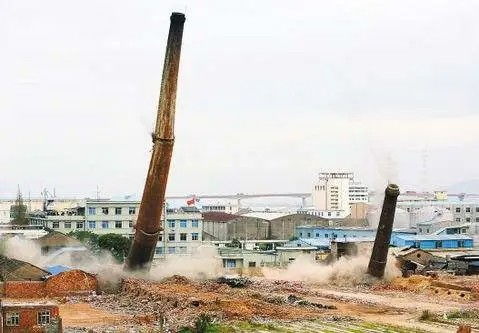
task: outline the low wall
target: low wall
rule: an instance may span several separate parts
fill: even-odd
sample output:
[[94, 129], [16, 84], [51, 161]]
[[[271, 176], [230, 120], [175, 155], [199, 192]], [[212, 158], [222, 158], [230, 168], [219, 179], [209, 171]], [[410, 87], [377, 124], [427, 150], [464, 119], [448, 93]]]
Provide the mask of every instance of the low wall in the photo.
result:
[[12, 298], [40, 298], [48, 296], [53, 297], [58, 297], [72, 295], [81, 295], [95, 293], [98, 289], [98, 281], [94, 275], [78, 270], [71, 270], [51, 277], [44, 281], [7, 281], [0, 284], [0, 292], [3, 297]]
[[13, 298], [40, 298], [45, 296], [45, 281], [5, 281], [2, 286], [4, 297]]

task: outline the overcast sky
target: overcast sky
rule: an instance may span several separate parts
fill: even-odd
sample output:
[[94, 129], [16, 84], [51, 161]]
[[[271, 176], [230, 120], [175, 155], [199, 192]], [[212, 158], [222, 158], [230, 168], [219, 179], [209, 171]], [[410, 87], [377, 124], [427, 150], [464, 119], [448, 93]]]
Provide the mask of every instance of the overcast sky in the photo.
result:
[[435, 189], [466, 180], [479, 178], [479, 38], [479, 1], [438, 0], [384, 1], [245, 1], [156, 1], [90, 0], [76, 1], [54, 0], [0, 0], [0, 195], [15, 192], [18, 183], [24, 193], [38, 194], [43, 187], [55, 188], [59, 195], [94, 196], [98, 184], [103, 196], [141, 192], [150, 156], [151, 138], [160, 86], [164, 52], [171, 11], [185, 11], [186, 17], [177, 101], [176, 140], [168, 187], [168, 194], [309, 191], [318, 172], [324, 170], [350, 170], [371, 187], [381, 187], [388, 179], [399, 183], [403, 189], [424, 188]]

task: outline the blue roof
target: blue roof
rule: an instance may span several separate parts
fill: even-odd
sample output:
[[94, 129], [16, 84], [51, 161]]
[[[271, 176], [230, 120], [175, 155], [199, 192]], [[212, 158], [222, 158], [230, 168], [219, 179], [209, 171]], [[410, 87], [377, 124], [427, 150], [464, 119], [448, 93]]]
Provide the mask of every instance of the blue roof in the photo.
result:
[[429, 234], [425, 235], [415, 235], [399, 234], [394, 237], [400, 238], [399, 239], [415, 241], [430, 240], [439, 240], [437, 241], [446, 240], [470, 240], [474, 239], [470, 236], [458, 234], [442, 235]]
[[50, 265], [52, 266], [48, 266], [45, 268], [50, 274], [55, 275], [56, 275], [63, 272], [71, 270], [72, 268], [69, 267], [64, 265]]
[[290, 241], [283, 246], [286, 247], [293, 247], [291, 248], [297, 247], [297, 244], [300, 243], [302, 247], [307, 246], [312, 247], [316, 247], [329, 248], [330, 246], [330, 239], [322, 238], [299, 238], [299, 239], [291, 241]]

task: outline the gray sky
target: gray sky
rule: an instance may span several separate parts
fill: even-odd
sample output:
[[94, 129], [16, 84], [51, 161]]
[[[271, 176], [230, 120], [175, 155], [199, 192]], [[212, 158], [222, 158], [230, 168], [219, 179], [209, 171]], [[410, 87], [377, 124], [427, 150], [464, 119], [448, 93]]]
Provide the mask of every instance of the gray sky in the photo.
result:
[[479, 1], [279, 1], [159, 1], [87, 0], [79, 1], [49, 0], [0, 0], [0, 157], [0, 194], [15, 192], [18, 183], [24, 192], [39, 193], [43, 187], [56, 188], [58, 194], [94, 196], [97, 184], [104, 195], [141, 192], [150, 156], [151, 142], [150, 133], [154, 124], [170, 11], [186, 11], [177, 107], [176, 142], [168, 189], [169, 194], [205, 193], [309, 191], [317, 172], [330, 169], [351, 170], [372, 187], [381, 186], [388, 179], [396, 181], [404, 188], [437, 188], [478, 177], [479, 149], [479, 61]]

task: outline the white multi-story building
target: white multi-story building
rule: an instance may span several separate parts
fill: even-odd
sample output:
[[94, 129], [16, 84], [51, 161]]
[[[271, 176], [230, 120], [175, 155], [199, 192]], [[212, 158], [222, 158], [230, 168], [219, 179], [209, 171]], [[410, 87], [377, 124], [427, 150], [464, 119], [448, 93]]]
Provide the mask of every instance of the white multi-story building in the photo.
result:
[[[30, 224], [49, 228], [64, 233], [75, 231], [89, 231], [99, 235], [111, 233], [119, 234], [126, 237], [133, 238], [140, 205], [140, 201], [132, 200], [86, 199], [84, 207], [60, 211], [38, 212], [30, 215]], [[196, 207], [183, 207], [178, 209], [167, 209], [166, 218], [167, 222], [163, 230], [160, 234], [155, 253], [155, 259], [170, 255], [185, 255], [192, 254], [202, 242], [202, 214]]]
[[82, 230], [90, 231], [99, 234], [115, 233], [120, 234], [126, 237], [132, 237], [134, 233], [133, 228], [137, 218], [140, 202], [138, 201], [124, 200], [107, 200], [103, 199], [95, 200], [90, 199], [86, 201], [85, 208], [85, 222]]
[[231, 214], [236, 214], [239, 210], [238, 205], [234, 205], [230, 203], [226, 203], [224, 204], [220, 203], [217, 203], [213, 204], [203, 204], [201, 207], [202, 212], [219, 212]]
[[349, 185], [349, 202], [350, 204], [359, 203], [367, 203], [369, 202], [369, 198], [368, 187], [359, 182], [351, 181]]
[[367, 187], [358, 182], [354, 181], [354, 173], [350, 172], [323, 172], [319, 174], [318, 180], [313, 187], [312, 196], [313, 209], [308, 210], [311, 214], [329, 218], [343, 218], [349, 216], [351, 212], [351, 204], [358, 203], [367, 203], [369, 200]]
[[424, 199], [420, 200], [402, 200], [401, 195], [398, 200], [397, 207], [401, 208], [408, 212], [410, 217], [410, 225], [414, 227], [417, 224], [426, 222], [422, 213], [427, 207], [437, 208], [439, 211], [443, 210], [449, 213], [448, 215], [454, 224], [472, 223], [479, 225], [479, 200], [469, 200], [467, 197], [462, 200], [451, 197], [446, 200], [441, 199], [437, 200]]
[[164, 229], [160, 234], [156, 249], [155, 250], [155, 257], [163, 257], [171, 255], [189, 255], [194, 253], [201, 244], [202, 240], [202, 232], [203, 228], [202, 221], [202, 214], [196, 207], [192, 206], [188, 207], [182, 207], [178, 209], [166, 209], [166, 224], [164, 224]]

